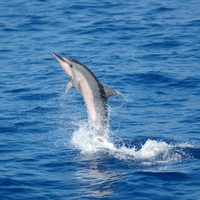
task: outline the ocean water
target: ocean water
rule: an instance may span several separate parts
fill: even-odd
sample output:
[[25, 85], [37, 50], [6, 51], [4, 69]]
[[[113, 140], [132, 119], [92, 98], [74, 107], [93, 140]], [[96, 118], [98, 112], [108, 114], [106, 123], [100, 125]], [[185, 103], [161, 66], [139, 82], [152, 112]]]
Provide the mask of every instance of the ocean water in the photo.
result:
[[[195, 200], [200, 199], [200, 43], [200, 2], [195, 0], [187, 1], [124, 1], [120, 0], [112, 1], [99, 1], [83, 0], [67, 1], [40, 0], [32, 1], [19, 0], [15, 1], [2, 1], [0, 8], [0, 186], [0, 200], [42, 199], [132, 199], [147, 200], [166, 199]], [[71, 89], [68, 95], [64, 94], [66, 85], [69, 79], [57, 62], [52, 56], [50, 52], [73, 57], [83, 63], [91, 69], [101, 82], [118, 91], [118, 95], [110, 98], [108, 102], [109, 108], [109, 135], [102, 143], [92, 137], [93, 133], [88, 124], [86, 108], [80, 95], [75, 89]]]

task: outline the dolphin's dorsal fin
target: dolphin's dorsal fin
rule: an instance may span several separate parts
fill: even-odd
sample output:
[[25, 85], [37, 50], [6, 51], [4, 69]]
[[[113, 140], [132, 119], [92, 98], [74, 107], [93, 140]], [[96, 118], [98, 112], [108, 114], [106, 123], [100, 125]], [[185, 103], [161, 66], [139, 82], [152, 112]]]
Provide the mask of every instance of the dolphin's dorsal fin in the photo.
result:
[[72, 81], [71, 81], [69, 82], [68, 83], [66, 87], [65, 94], [66, 96], [67, 94], [73, 85]]
[[109, 96], [117, 95], [117, 92], [113, 89], [107, 86], [102, 84], [107, 98], [111, 97]]

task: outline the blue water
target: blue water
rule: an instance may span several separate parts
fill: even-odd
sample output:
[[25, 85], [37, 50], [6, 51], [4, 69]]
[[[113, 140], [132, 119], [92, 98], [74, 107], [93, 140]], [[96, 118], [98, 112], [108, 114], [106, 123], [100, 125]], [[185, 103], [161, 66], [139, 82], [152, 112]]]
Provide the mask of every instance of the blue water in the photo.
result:
[[[187, 1], [153, 1], [149, 0], [143, 1], [96, 1], [87, 0], [63, 1], [43, 0], [32, 1], [19, 0], [15, 1], [2, 1], [0, 8], [0, 185], [0, 200], [27, 199], [31, 200], [40, 199], [129, 199], [152, 200], [161, 199], [172, 200], [176, 199], [193, 200], [200, 199], [200, 56], [200, 2], [195, 0]], [[71, 89], [68, 95], [64, 95], [65, 88], [69, 79], [57, 62], [50, 53], [55, 52], [60, 55], [67, 55], [73, 57], [86, 65], [94, 72], [101, 82], [117, 90], [120, 95], [109, 98], [110, 128], [110, 133], [107, 143], [100, 144], [91, 140], [92, 130], [88, 127], [86, 107], [80, 95], [75, 89]]]

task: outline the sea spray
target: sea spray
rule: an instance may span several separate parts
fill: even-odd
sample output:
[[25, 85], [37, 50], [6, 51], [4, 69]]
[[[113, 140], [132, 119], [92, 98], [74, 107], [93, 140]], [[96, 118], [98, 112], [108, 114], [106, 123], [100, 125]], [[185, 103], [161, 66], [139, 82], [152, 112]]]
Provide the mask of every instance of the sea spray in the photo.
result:
[[95, 135], [93, 130], [86, 121], [79, 123], [79, 129], [74, 132], [71, 139], [71, 143], [78, 149], [80, 150], [82, 154], [91, 154], [99, 152], [105, 152], [114, 157], [121, 160], [128, 161], [132, 160], [140, 163], [144, 165], [160, 164], [165, 163], [174, 162], [178, 162], [182, 160], [182, 154], [183, 156], [182, 150], [177, 150], [175, 145], [169, 144], [164, 141], [159, 141], [151, 139], [147, 139], [145, 143], [140, 145], [142, 146], [139, 149], [134, 146], [128, 147], [125, 144], [119, 147], [116, 146], [117, 140], [124, 140], [121, 138], [115, 137], [117, 138], [113, 139], [108, 134], [100, 137]]

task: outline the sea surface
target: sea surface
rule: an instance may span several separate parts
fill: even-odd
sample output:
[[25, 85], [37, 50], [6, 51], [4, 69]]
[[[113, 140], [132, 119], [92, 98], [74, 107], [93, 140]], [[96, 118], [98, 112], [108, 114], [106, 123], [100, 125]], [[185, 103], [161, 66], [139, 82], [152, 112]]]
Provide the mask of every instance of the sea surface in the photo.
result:
[[[57, 0], [37, 0], [33, 1], [21, 0], [14, 1], [2, 1], [0, 8], [0, 200], [57, 200], [98, 199], [119, 200], [123, 199], [152, 200], [200, 200], [200, 1], [194, 0], [161, 1], [155, 0], [129, 1], [125, 0], [107, 1], [77, 0], [71, 1]], [[109, 112], [109, 134], [105, 141], [101, 142], [95, 139], [94, 133], [88, 123], [88, 116], [84, 101], [76, 89], [72, 88], [67, 96], [64, 91], [70, 79], [50, 53], [56, 53], [62, 56], [70, 56], [78, 60], [91, 69], [101, 82], [117, 91], [119, 95], [108, 98]]]

